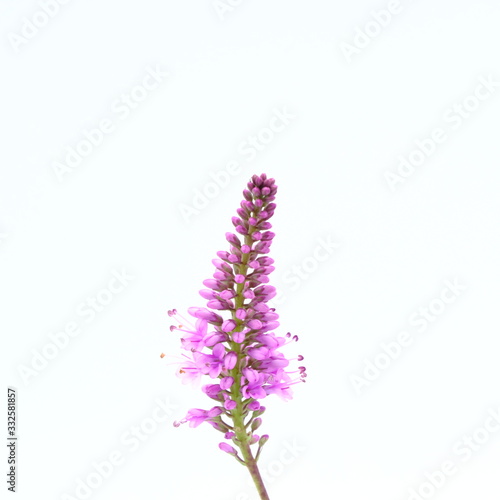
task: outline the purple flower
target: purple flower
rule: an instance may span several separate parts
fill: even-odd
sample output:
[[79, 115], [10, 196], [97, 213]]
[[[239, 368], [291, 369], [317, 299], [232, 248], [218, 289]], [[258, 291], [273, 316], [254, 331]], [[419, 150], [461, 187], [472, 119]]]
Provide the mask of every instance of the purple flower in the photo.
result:
[[204, 348], [203, 341], [207, 334], [208, 324], [206, 320], [202, 319], [198, 319], [194, 327], [190, 330], [185, 329], [182, 324], [181, 326], [174, 328], [178, 331], [185, 333], [186, 335], [181, 338], [182, 347], [187, 350], [198, 350]]
[[222, 409], [219, 407], [214, 407], [208, 411], [201, 409], [193, 409], [189, 410], [185, 418], [180, 421], [175, 421], [173, 425], [177, 427], [183, 423], [189, 422], [189, 427], [196, 427], [205, 421], [209, 421], [213, 419], [222, 413]]
[[227, 356], [229, 360], [233, 357], [231, 353], [226, 353], [226, 347], [221, 343], [219, 343], [214, 346], [212, 350], [212, 354], [202, 354], [200, 361], [203, 366], [202, 370], [205, 375], [208, 375], [212, 378], [218, 378], [223, 371], [223, 369], [227, 372], [227, 365], [232, 363], [229, 361], [225, 361]]
[[[243, 200], [231, 221], [236, 231], [226, 233], [225, 238], [229, 245], [229, 250], [220, 250], [212, 261], [215, 268], [212, 278], [205, 280], [200, 295], [207, 300], [206, 307], [190, 307], [188, 313], [198, 319], [194, 326], [174, 311], [169, 311], [170, 316], [179, 317], [180, 324], [170, 329], [182, 333], [182, 347], [188, 351], [178, 373], [186, 379], [196, 379], [205, 374], [219, 382], [203, 386], [204, 393], [221, 404], [209, 410], [191, 409], [177, 425], [188, 422], [192, 428], [206, 421], [240, 448], [243, 458], [239, 457], [235, 448], [223, 442], [218, 446], [247, 466], [253, 476], [256, 469], [255, 461], [269, 435], [260, 436], [251, 433], [261, 425], [260, 417], [266, 409], [258, 402], [273, 393], [286, 401], [292, 398], [292, 385], [305, 381], [306, 373], [304, 366], [288, 372], [291, 361], [302, 361], [302, 355], [288, 360], [280, 349], [299, 338], [288, 333], [282, 338], [273, 331], [279, 327], [278, 314], [268, 303], [276, 294], [276, 289], [269, 284], [274, 262], [268, 255], [275, 234], [269, 221], [276, 207], [274, 201], [277, 190], [274, 180], [263, 174], [253, 176], [243, 192]], [[249, 446], [259, 443], [255, 458]]]
[[199, 352], [194, 352], [191, 358], [184, 354], [182, 355], [182, 359], [175, 364], [180, 365], [176, 372], [176, 376], [180, 378], [184, 384], [189, 382], [193, 383], [198, 382], [203, 374], [202, 367], [202, 356]]

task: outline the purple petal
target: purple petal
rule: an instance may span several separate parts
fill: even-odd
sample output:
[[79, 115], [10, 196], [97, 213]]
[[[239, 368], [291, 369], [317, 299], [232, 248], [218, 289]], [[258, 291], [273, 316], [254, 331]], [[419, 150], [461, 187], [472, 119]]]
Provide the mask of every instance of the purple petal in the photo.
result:
[[248, 349], [248, 355], [254, 359], [259, 360], [263, 360], [269, 357], [269, 349], [265, 347], [261, 347], [257, 348], [252, 348]]
[[244, 341], [245, 337], [245, 332], [233, 332], [232, 335], [233, 340], [237, 343], [241, 343]]
[[236, 328], [236, 322], [233, 320], [228, 320], [224, 321], [221, 327], [221, 329], [222, 331], [227, 333], [230, 332]]
[[220, 293], [220, 297], [223, 299], [227, 300], [231, 299], [236, 296], [236, 293], [232, 290], [225, 290]]
[[215, 345], [212, 352], [215, 357], [219, 359], [222, 359], [226, 352], [226, 350], [225, 346], [221, 343]]
[[216, 407], [218, 406], [214, 407], [210, 410], [208, 412], [208, 416], [209, 418], [213, 418], [221, 414], [222, 412], [222, 411], [221, 407]]
[[249, 409], [253, 411], [259, 410], [261, 406], [259, 402], [257, 401], [252, 401], [248, 406]]
[[217, 310], [223, 310], [228, 308], [227, 305], [219, 300], [209, 300], [211, 301], [207, 302], [207, 307]]
[[235, 367], [237, 360], [237, 355], [235, 352], [231, 351], [225, 355], [224, 360], [224, 366], [226, 370], [231, 370]]
[[241, 308], [240, 307], [237, 311], [236, 309], [236, 318], [241, 320], [245, 319], [247, 313], [245, 309]]
[[252, 319], [254, 320], [250, 320], [247, 324], [250, 329], [254, 330], [258, 330], [262, 328], [262, 323], [260, 320]]
[[220, 384], [220, 388], [226, 390], [230, 389], [234, 382], [234, 378], [229, 376], [221, 379]]
[[228, 232], [226, 234], [226, 240], [234, 246], [238, 248], [242, 247], [241, 246], [241, 241], [235, 234]]
[[220, 287], [220, 282], [214, 279], [206, 279], [208, 280], [204, 280], [203, 283], [206, 287], [214, 290], [218, 290]]
[[199, 294], [204, 298], [208, 300], [215, 298], [216, 294], [214, 290], [207, 289], [203, 289], [199, 291]]
[[224, 402], [224, 408], [227, 410], [233, 410], [237, 405], [236, 401], [229, 399]]
[[203, 340], [203, 342], [207, 347], [211, 347], [222, 341], [226, 340], [227, 336], [224, 335], [220, 333], [214, 333]]
[[251, 383], [255, 383], [258, 379], [258, 373], [256, 370], [247, 367], [242, 370], [243, 374], [247, 380]]

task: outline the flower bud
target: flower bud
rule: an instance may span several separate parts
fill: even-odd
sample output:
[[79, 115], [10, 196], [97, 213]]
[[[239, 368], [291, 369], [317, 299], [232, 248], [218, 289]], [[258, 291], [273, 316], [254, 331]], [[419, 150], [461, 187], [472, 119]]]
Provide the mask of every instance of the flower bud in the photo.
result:
[[219, 443], [219, 448], [223, 451], [232, 455], [236, 455], [237, 453], [237, 451], [233, 447], [228, 444], [224, 442], [220, 442], [222, 443]]
[[262, 419], [261, 418], [257, 418], [255, 419], [254, 419], [251, 426], [251, 430], [254, 431], [258, 429], [262, 423]]

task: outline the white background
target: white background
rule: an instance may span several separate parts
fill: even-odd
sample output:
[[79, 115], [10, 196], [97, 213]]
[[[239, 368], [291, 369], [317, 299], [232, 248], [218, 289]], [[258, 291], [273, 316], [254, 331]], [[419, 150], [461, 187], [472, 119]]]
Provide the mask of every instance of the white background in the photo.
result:
[[[280, 333], [299, 333], [300, 343], [287, 346], [287, 355], [304, 354], [309, 376], [290, 402], [269, 398], [262, 431], [271, 435], [261, 461], [272, 500], [306, 498], [407, 500], [446, 459], [455, 463], [455, 473], [427, 498], [496, 500], [499, 496], [500, 433], [478, 431], [499, 404], [499, 200], [499, 86], [481, 101], [473, 99], [481, 78], [500, 83], [498, 1], [404, 1], [377, 35], [347, 58], [341, 44], [364, 43], [361, 32], [388, 1], [244, 1], [219, 15], [211, 1], [70, 1], [20, 44], [24, 24], [42, 11], [38, 1], [1, 0], [2, 150], [0, 193], [0, 274], [3, 393], [9, 384], [18, 390], [18, 499], [76, 499], [75, 486], [95, 470], [92, 465], [119, 451], [124, 459], [91, 495], [91, 499], [177, 499], [240, 500], [257, 499], [244, 468], [216, 448], [221, 436], [209, 426], [173, 428], [172, 422], [192, 407], [208, 408], [212, 402], [198, 390], [180, 384], [168, 359], [180, 353], [178, 335], [169, 331], [168, 309], [205, 305], [197, 291], [211, 274], [216, 251], [228, 248], [224, 237], [250, 175], [266, 171], [279, 186], [271, 255], [277, 262], [271, 281], [280, 291]], [[80, 164], [57, 178], [54, 166], [106, 117], [116, 128]], [[392, 190], [385, 173], [397, 172], [399, 155], [407, 156], [439, 127], [447, 138]], [[35, 375], [22, 378], [20, 371], [72, 320], [82, 331]], [[351, 376], [363, 377], [364, 367], [404, 330], [414, 341], [357, 392]], [[77, 312], [79, 305], [104, 290], [116, 269], [134, 277], [92, 321]], [[248, 137], [266, 128], [277, 108], [295, 116], [253, 159], [241, 152]], [[127, 115], [118, 113], [116, 101], [132, 91], [155, 66], [170, 74]], [[160, 398], [176, 408], [166, 421], [155, 427], [135, 451], [124, 442], [133, 426], [150, 425]], [[422, 334], [409, 319], [432, 302], [439, 312]], [[466, 288], [444, 310], [438, 299], [448, 279]], [[453, 450], [464, 435], [474, 435], [485, 442], [468, 457]], [[215, 193], [210, 174], [223, 170], [230, 161], [240, 169]], [[180, 209], [205, 191], [213, 196], [197, 214], [184, 218]], [[339, 246], [320, 262], [313, 261], [317, 246], [328, 238]], [[476, 109], [459, 121], [452, 107], [465, 101]]]

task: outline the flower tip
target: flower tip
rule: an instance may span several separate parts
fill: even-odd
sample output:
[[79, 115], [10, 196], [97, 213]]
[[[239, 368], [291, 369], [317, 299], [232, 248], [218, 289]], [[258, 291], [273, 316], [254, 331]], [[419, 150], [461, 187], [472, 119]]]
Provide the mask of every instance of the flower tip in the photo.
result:
[[253, 431], [254, 431], [258, 429], [262, 423], [262, 419], [261, 418], [257, 418], [252, 422], [251, 429]]
[[252, 445], [258, 442], [260, 438], [260, 436], [256, 434], [253, 434], [249, 442], [250, 445]]
[[265, 434], [260, 437], [259, 444], [261, 446], [265, 444], [269, 439], [269, 435]]
[[220, 442], [222, 443], [219, 443], [219, 448], [223, 451], [230, 454], [235, 455], [237, 454], [237, 452], [235, 448], [224, 442]]

